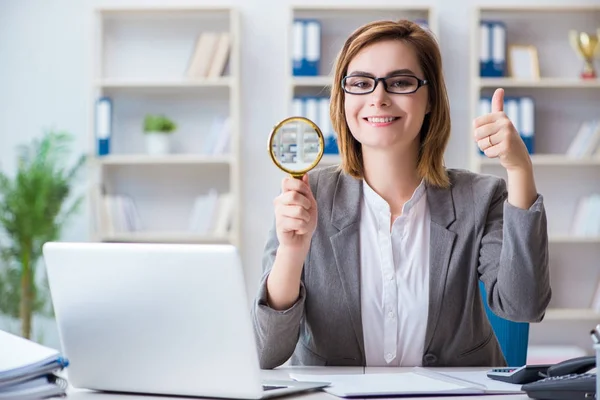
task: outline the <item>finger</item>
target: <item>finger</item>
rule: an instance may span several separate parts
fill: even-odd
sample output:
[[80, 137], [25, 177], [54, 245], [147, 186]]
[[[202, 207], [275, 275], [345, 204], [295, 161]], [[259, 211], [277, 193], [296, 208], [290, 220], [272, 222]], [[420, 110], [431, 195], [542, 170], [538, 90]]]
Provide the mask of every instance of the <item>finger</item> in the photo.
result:
[[296, 191], [305, 195], [308, 196], [310, 189], [306, 183], [302, 180], [289, 177], [285, 177], [282, 183], [282, 192], [292, 191]]
[[305, 221], [297, 219], [289, 218], [285, 218], [280, 222], [280, 227], [283, 232], [294, 232], [301, 235], [308, 232], [308, 225]]
[[489, 113], [478, 117], [474, 119], [473, 123], [473, 127], [476, 129], [480, 127], [481, 126], [493, 123], [500, 119], [505, 117], [505, 114], [502, 112], [498, 112], [494, 113]]
[[307, 174], [305, 174], [302, 180], [305, 182], [308, 189], [308, 197], [312, 204], [312, 205], [316, 207], [316, 199], [315, 199], [311, 189], [309, 179], [309, 175]]
[[477, 141], [484, 139], [488, 136], [492, 135], [498, 132], [499, 130], [498, 126], [495, 124], [486, 124], [475, 129], [474, 138]]
[[495, 158], [499, 157], [499, 156], [502, 151], [501, 146], [495, 145], [490, 147], [489, 147], [484, 150], [483, 151], [485, 155], [489, 158]]
[[309, 198], [302, 194], [296, 191], [287, 191], [280, 196], [280, 204], [288, 206], [298, 206], [302, 207], [307, 210], [311, 208], [312, 204]]
[[281, 208], [280, 213], [282, 217], [297, 219], [302, 220], [308, 222], [310, 219], [310, 215], [307, 210], [302, 207], [298, 206], [286, 206]]
[[497, 112], [503, 112], [504, 106], [504, 91], [502, 88], [498, 88], [494, 93], [493, 97], [492, 98], [492, 105], [491, 109], [492, 113]]
[[499, 147], [498, 145], [500, 144], [502, 140], [502, 136], [499, 134], [495, 134], [493, 135], [487, 136], [477, 141], [477, 144], [480, 149], [485, 152], [488, 148], [489, 149], [493, 147]]

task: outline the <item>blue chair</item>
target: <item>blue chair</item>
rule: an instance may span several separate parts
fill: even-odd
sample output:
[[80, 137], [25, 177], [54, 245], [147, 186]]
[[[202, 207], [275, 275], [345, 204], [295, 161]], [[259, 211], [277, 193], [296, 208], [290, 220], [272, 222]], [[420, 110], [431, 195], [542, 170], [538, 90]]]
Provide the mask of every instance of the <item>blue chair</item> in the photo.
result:
[[498, 340], [502, 351], [507, 362], [508, 366], [516, 367], [521, 366], [526, 364], [529, 333], [529, 323], [517, 322], [510, 321], [497, 316], [490, 309], [487, 303], [486, 296], [485, 287], [480, 280], [480, 289], [486, 313]]

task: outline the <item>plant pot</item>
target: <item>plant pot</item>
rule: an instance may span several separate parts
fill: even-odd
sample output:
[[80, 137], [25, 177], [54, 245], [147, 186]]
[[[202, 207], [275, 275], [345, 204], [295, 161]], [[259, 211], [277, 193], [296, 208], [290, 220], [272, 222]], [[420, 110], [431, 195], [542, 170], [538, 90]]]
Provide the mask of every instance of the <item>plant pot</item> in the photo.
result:
[[148, 154], [153, 155], [162, 155], [170, 153], [170, 135], [165, 133], [157, 132], [147, 132], [145, 134], [146, 150]]

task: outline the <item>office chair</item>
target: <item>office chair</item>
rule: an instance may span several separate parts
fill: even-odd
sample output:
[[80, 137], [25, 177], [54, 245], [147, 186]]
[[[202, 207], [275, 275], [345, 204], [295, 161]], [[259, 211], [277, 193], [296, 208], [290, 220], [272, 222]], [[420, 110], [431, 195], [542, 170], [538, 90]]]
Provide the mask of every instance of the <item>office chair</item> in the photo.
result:
[[485, 287], [480, 280], [479, 286], [485, 309], [488, 318], [491, 324], [495, 334], [499, 342], [500, 346], [508, 365], [514, 367], [526, 365], [529, 333], [529, 323], [517, 322], [510, 321], [503, 318], [499, 317], [492, 312], [487, 304]]

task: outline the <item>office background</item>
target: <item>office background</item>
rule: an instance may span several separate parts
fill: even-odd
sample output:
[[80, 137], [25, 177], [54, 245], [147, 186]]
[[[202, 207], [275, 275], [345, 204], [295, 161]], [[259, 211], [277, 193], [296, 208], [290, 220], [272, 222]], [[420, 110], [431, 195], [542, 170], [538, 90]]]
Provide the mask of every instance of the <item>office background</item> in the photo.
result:
[[[172, 6], [175, 2], [155, 1], [1, 0], [0, 8], [0, 165], [8, 173], [14, 169], [15, 146], [41, 134], [44, 128], [57, 128], [76, 134], [75, 151], [94, 154], [90, 133], [93, 125], [94, 75], [93, 9], [97, 7], [126, 6], [137, 7]], [[266, 151], [267, 137], [274, 124], [290, 114], [290, 73], [288, 33], [291, 28], [291, 8], [300, 3], [284, 0], [181, 1], [175, 3], [180, 6], [233, 7], [238, 9], [240, 18], [239, 69], [239, 177], [239, 239], [249, 298], [253, 298], [261, 271], [260, 263], [266, 234], [272, 222], [272, 203], [284, 174], [275, 168]], [[474, 11], [478, 7], [509, 6], [522, 7], [542, 7], [538, 0], [502, 1], [431, 1], [409, 2], [381, 0], [369, 7], [400, 7], [431, 8], [441, 45], [452, 116], [452, 136], [446, 155], [446, 163], [448, 167], [470, 168], [473, 148], [469, 146], [473, 113], [472, 39]], [[563, 271], [556, 270], [557, 263], [553, 264], [553, 275], [564, 285], [554, 293], [563, 304], [555, 304], [568, 310], [585, 308], [581, 299], [570, 302], [570, 292], [576, 297], [583, 281], [583, 295], [591, 297], [597, 285], [600, 240], [572, 244], [568, 240], [555, 246], [553, 255], [561, 260]], [[600, 321], [596, 314], [572, 315], [567, 310], [562, 315], [532, 329], [532, 344], [587, 344], [589, 328]], [[563, 215], [557, 215], [561, 208], [551, 207], [550, 224], [567, 225], [576, 204], [572, 191], [586, 192], [581, 188], [590, 188], [600, 193], [597, 165], [591, 164], [574, 170], [572, 166], [554, 167], [540, 173], [566, 180], [564, 198], [556, 197], [560, 190], [554, 190], [553, 204], [568, 203]], [[600, 85], [586, 91], [553, 89], [547, 92], [558, 99], [549, 109], [556, 110], [563, 104], [583, 118], [593, 109], [600, 109]], [[92, 239], [93, 214], [87, 204], [65, 231], [62, 240], [85, 241]], [[555, 62], [564, 62], [572, 71], [560, 71], [556, 64], [550, 68], [560, 76], [578, 76], [580, 63], [573, 50], [561, 46]], [[578, 1], [545, 1], [547, 7], [598, 6], [598, 0]], [[364, 0], [327, 1], [333, 7], [365, 7]], [[43, 335], [50, 344], [56, 338], [50, 326]], [[600, 28], [600, 10], [591, 16]], [[322, 1], [307, 1], [301, 6], [322, 5]], [[547, 180], [538, 189], [551, 188]], [[578, 261], [587, 266], [582, 270], [577, 269]], [[88, 191], [87, 181], [79, 189]], [[565, 128], [578, 129], [574, 124]], [[571, 94], [577, 99], [570, 103]]]

